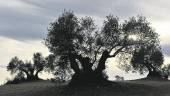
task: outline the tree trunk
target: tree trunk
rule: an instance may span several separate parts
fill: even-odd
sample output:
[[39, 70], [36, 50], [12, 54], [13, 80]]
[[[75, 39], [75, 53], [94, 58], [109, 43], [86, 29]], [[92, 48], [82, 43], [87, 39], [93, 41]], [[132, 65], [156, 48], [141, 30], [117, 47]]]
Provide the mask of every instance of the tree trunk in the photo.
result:
[[79, 60], [83, 68], [84, 69], [80, 70], [78, 65], [75, 59], [74, 58], [70, 58], [70, 61], [72, 69], [76, 72], [75, 73], [72, 77], [72, 79], [70, 83], [70, 85], [79, 85], [77, 86], [81, 85], [94, 84], [101, 84], [108, 79], [104, 78], [103, 73], [102, 71], [106, 68], [105, 65], [106, 61], [109, 56], [109, 52], [108, 51], [104, 51], [99, 61], [97, 68], [93, 71], [92, 68], [93, 64], [91, 63], [89, 58], [87, 57], [83, 57], [80, 55], [81, 56], [77, 55], [74, 57]]
[[33, 75], [32, 77], [29, 73], [29, 75], [27, 75], [27, 80], [33, 80]]
[[27, 70], [21, 70], [26, 74], [27, 80], [30, 79], [30, 75], [29, 72], [25, 71]]
[[104, 51], [100, 59], [97, 67], [95, 71], [100, 74], [102, 74], [102, 71], [106, 68], [105, 64], [107, 59], [108, 59], [109, 55], [109, 52], [108, 51]]
[[87, 57], [77, 56], [77, 58], [80, 62], [83, 68], [82, 71], [86, 73], [89, 73], [93, 71], [92, 68], [93, 64], [90, 62], [90, 58]]
[[146, 76], [150, 78], [151, 76], [151, 78], [153, 77], [156, 78], [154, 77], [158, 78], [161, 78], [161, 76], [159, 72], [155, 71], [149, 71], [148, 75]]
[[37, 80], [40, 78], [38, 76], [39, 72], [40, 72], [44, 69], [42, 68], [38, 70], [37, 70], [34, 76], [34, 79]]
[[149, 72], [147, 76], [147, 78], [162, 78], [161, 74], [155, 69], [156, 68], [151, 65], [152, 64], [146, 63], [145, 65], [147, 68]]
[[76, 58], [74, 58], [70, 56], [69, 57], [71, 67], [74, 71], [76, 75], [77, 74], [80, 73], [80, 69], [75, 59]]

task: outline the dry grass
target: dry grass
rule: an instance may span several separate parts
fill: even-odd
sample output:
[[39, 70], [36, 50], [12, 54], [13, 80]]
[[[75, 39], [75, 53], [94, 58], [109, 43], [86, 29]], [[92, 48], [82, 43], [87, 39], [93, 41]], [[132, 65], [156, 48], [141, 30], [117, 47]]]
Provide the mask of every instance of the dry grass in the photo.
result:
[[66, 85], [68, 84], [61, 84], [53, 83], [49, 81], [41, 81], [33, 82], [18, 84], [5, 85], [0, 87], [0, 96], [170, 96], [170, 82], [168, 81], [160, 81], [142, 80], [135, 80], [133, 81], [129, 81], [113, 83], [112, 84], [100, 87], [101, 86], [93, 87], [95, 86], [87, 87], [88, 86], [84, 87], [71, 88]]

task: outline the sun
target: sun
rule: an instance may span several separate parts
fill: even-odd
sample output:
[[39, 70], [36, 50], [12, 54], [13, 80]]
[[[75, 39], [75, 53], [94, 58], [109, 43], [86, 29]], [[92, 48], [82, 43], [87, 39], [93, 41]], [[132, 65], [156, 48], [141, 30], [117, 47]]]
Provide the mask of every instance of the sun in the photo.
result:
[[131, 40], [136, 41], [140, 38], [136, 35], [129, 35], [128, 38]]

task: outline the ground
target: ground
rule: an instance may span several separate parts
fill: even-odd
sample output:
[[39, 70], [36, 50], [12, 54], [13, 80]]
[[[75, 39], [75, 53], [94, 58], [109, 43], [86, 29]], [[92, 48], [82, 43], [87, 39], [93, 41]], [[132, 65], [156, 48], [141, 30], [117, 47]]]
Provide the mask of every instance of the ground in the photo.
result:
[[109, 85], [92, 87], [79, 87], [71, 88], [67, 86], [67, 83], [53, 83], [49, 81], [40, 81], [32, 82], [17, 84], [12, 84], [0, 86], [0, 96], [170, 96], [170, 81], [154, 80], [134, 80], [132, 81], [127, 81], [117, 82], [113, 82]]

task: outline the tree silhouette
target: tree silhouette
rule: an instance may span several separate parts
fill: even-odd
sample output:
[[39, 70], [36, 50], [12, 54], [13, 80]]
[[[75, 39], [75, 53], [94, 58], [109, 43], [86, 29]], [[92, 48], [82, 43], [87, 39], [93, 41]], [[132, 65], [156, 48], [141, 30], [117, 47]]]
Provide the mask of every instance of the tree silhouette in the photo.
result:
[[[17, 57], [13, 57], [9, 63], [7, 67], [7, 70], [11, 72], [11, 74], [23, 74], [23, 72], [26, 76], [28, 81], [29, 80], [35, 80], [39, 79], [38, 74], [39, 73], [44, 69], [45, 65], [45, 60], [43, 56], [42, 57], [41, 53], [37, 53], [39, 52], [35, 53], [34, 52], [33, 59], [33, 64], [30, 62], [32, 61], [28, 61], [24, 62]], [[17, 75], [15, 76], [19, 76], [21, 75]]]
[[57, 80], [64, 81], [69, 80], [73, 72], [72, 71], [69, 65], [70, 64], [64, 64], [67, 63], [65, 60], [61, 60], [65, 58], [60, 58], [56, 59], [56, 57], [52, 54], [51, 54], [45, 58], [46, 60], [46, 71], [51, 72], [49, 73], [53, 73], [53, 74], [56, 78]]
[[106, 19], [103, 24], [102, 28], [99, 29], [92, 18], [87, 16], [82, 18], [80, 18], [76, 17], [72, 11], [64, 11], [62, 15], [60, 15], [56, 21], [51, 23], [49, 28], [48, 29], [48, 33], [46, 38], [45, 39], [45, 45], [49, 48], [50, 52], [54, 54], [56, 58], [60, 58], [59, 61], [65, 62], [62, 64], [58, 66], [61, 66], [70, 65], [70, 68], [73, 69], [74, 73], [75, 73], [72, 78], [72, 82], [76, 79], [79, 81], [83, 81], [90, 82], [90, 80], [101, 80], [103, 77], [103, 70], [105, 70], [105, 65], [108, 58], [112, 58], [122, 54], [128, 54], [132, 55], [133, 51], [141, 46], [147, 46], [159, 44], [158, 35], [158, 34], [153, 31], [149, 24], [144, 17], [140, 16], [131, 18], [122, 23], [120, 23], [118, 17], [114, 17], [113, 15], [106, 16]]
[[134, 69], [140, 71], [140, 73], [143, 73], [143, 71], [147, 71], [149, 72], [148, 77], [161, 77], [161, 66], [163, 63], [163, 55], [160, 48], [155, 48], [158, 46], [149, 46], [145, 47], [140, 47], [138, 50], [137, 48], [133, 54], [133, 56], [131, 62], [131, 63]]
[[162, 74], [163, 78], [168, 79], [168, 78], [170, 75], [170, 64], [166, 64], [168, 65], [164, 65], [162, 69]]

